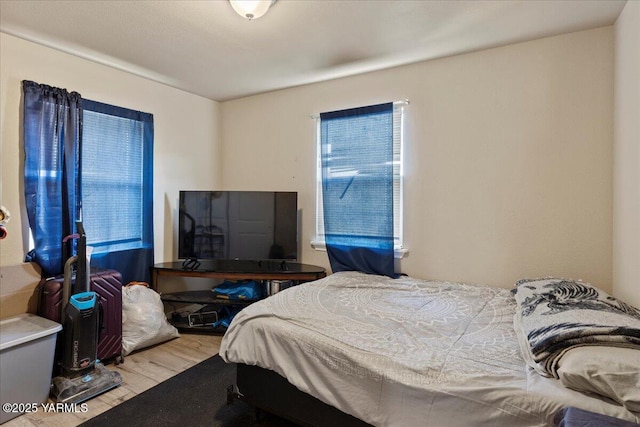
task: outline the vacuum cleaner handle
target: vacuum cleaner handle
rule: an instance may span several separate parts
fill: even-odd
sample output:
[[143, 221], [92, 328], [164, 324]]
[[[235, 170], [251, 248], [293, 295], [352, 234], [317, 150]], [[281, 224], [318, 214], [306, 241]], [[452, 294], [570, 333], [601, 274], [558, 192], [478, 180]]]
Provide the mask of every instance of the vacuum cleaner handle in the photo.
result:
[[[64, 268], [63, 295], [61, 305], [61, 319], [65, 319], [65, 308], [69, 301], [72, 294], [91, 291], [90, 286], [89, 274], [87, 266], [86, 235], [81, 221], [77, 220], [76, 225], [77, 233], [66, 237], [62, 240], [65, 242], [71, 239], [78, 238], [77, 255], [69, 257], [65, 263]], [[74, 263], [76, 264], [75, 285], [72, 287], [72, 280], [74, 276], [72, 268]]]
[[65, 315], [65, 309], [70, 299], [71, 293], [71, 280], [73, 275], [72, 270], [72, 266], [77, 260], [78, 256], [72, 256], [65, 262], [64, 269], [64, 275], [63, 286], [62, 290], [63, 292], [61, 304], [61, 314], [60, 318], [64, 323]]
[[75, 288], [77, 292], [90, 292], [89, 270], [88, 272], [87, 251], [86, 236], [82, 221], [77, 220], [76, 223], [76, 227], [79, 237], [77, 248], [76, 282]]

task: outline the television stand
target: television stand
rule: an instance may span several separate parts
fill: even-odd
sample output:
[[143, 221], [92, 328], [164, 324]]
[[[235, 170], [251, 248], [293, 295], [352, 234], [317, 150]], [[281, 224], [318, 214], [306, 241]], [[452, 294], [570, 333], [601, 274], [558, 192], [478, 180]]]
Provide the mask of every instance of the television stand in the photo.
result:
[[[274, 281], [291, 281], [293, 285], [315, 280], [325, 277], [327, 273], [323, 267], [287, 261], [273, 260], [204, 260], [196, 262], [185, 263], [181, 261], [156, 264], [152, 269], [152, 279], [151, 288], [158, 292], [159, 277], [192, 277], [234, 280], [251, 280], [263, 282]], [[245, 306], [256, 301], [232, 300], [216, 298], [210, 290], [203, 291], [192, 291], [164, 294], [160, 295], [164, 302], [175, 304], [196, 304], [204, 306], [200, 314], [196, 313], [199, 317], [204, 319], [215, 307], [234, 306]], [[219, 333], [223, 333], [225, 329], [215, 329], [210, 326], [202, 325], [194, 325], [191, 318], [186, 319], [176, 315], [168, 316], [170, 322], [179, 329]]]

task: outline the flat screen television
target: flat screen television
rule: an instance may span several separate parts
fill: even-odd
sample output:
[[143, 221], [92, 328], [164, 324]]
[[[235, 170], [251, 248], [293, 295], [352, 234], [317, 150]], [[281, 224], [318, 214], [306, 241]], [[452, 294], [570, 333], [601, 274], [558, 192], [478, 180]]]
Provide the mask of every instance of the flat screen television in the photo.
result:
[[240, 191], [179, 191], [179, 233], [178, 255], [180, 259], [194, 258], [199, 260], [218, 259], [261, 260], [298, 260], [298, 213], [296, 192]]

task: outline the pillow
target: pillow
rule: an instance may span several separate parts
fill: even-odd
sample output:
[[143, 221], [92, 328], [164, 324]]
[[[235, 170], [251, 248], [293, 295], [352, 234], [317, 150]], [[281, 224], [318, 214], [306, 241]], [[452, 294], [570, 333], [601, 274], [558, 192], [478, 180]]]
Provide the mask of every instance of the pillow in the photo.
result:
[[633, 348], [640, 350], [640, 310], [611, 296], [587, 282], [558, 278], [543, 278], [541, 279], [522, 279], [517, 282], [514, 297], [517, 304], [514, 317], [514, 326], [524, 358], [528, 365], [544, 376], [558, 378], [557, 367], [564, 354], [572, 348], [590, 345]]
[[613, 400], [624, 406], [630, 411], [640, 413], [640, 350], [636, 349], [600, 346], [584, 346], [571, 349], [565, 353], [561, 360], [557, 371], [561, 382], [564, 386], [578, 391], [595, 393]]

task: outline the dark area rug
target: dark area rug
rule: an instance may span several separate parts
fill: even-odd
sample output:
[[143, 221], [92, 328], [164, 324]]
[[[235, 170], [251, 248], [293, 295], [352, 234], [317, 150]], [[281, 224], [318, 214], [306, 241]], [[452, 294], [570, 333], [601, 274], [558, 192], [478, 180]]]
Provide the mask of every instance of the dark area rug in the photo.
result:
[[290, 427], [295, 425], [274, 415], [263, 412], [257, 418], [254, 408], [242, 401], [235, 399], [232, 404], [227, 405], [227, 387], [236, 383], [236, 364], [227, 364], [217, 355], [202, 362], [107, 411], [81, 424], [86, 427], [141, 426], [161, 427], [166, 426], [225, 426], [238, 427], [251, 426], [274, 427]]

